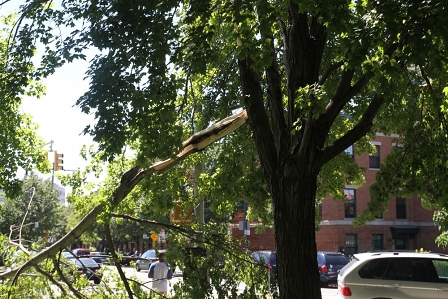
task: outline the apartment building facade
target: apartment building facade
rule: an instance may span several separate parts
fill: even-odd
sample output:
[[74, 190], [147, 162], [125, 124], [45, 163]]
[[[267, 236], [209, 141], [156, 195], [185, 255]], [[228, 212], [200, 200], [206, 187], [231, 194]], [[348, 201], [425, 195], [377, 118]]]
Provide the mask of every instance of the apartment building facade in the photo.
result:
[[[376, 250], [418, 250], [422, 249], [434, 252], [446, 252], [436, 245], [435, 240], [440, 232], [432, 219], [433, 212], [422, 207], [421, 199], [417, 197], [407, 198], [392, 198], [388, 203], [387, 211], [383, 215], [379, 215], [377, 219], [360, 227], [353, 227], [352, 220], [365, 209], [370, 199], [369, 188], [375, 181], [375, 177], [381, 167], [381, 163], [395, 145], [396, 138], [378, 134], [372, 143], [376, 148], [376, 153], [370, 156], [366, 153], [360, 156], [353, 156], [357, 164], [365, 168], [365, 183], [362, 187], [346, 186], [344, 190], [347, 199], [346, 203], [336, 201], [329, 197], [322, 202], [321, 212], [322, 220], [320, 228], [316, 233], [316, 242], [318, 251], [337, 251], [344, 252], [348, 257], [354, 253]], [[350, 147], [346, 152], [350, 154], [354, 151]]]
[[[344, 252], [348, 257], [354, 253], [376, 250], [418, 250], [422, 249], [434, 252], [447, 252], [438, 246], [434, 241], [440, 232], [432, 219], [433, 212], [422, 207], [421, 199], [417, 197], [407, 198], [393, 198], [389, 201], [387, 211], [375, 220], [360, 227], [353, 227], [353, 219], [365, 209], [370, 199], [369, 188], [375, 181], [375, 177], [381, 167], [381, 163], [390, 152], [396, 141], [396, 137], [378, 134], [372, 144], [376, 146], [377, 152], [370, 156], [367, 152], [360, 156], [353, 155], [353, 148], [347, 149], [347, 153], [353, 156], [357, 164], [365, 168], [365, 184], [361, 186], [346, 186], [344, 192], [347, 198], [347, 203], [337, 201], [330, 197], [326, 198], [322, 203], [321, 209], [322, 221], [319, 229], [316, 233], [316, 242], [318, 251], [335, 251]], [[243, 230], [240, 222], [244, 220], [243, 211], [237, 211], [231, 229], [233, 235], [240, 238], [247, 238], [248, 250], [275, 250], [274, 228], [269, 228], [260, 234], [256, 232], [254, 223], [248, 223]]]

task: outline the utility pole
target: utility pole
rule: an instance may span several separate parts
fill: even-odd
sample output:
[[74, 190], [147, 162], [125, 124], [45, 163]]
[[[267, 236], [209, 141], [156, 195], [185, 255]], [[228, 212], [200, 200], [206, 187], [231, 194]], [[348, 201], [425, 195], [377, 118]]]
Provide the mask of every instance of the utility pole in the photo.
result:
[[[198, 162], [195, 166], [195, 177], [194, 188], [193, 193], [194, 197], [198, 199], [200, 195], [199, 192], [198, 187], [198, 183], [200, 175], [203, 171], [203, 164]], [[199, 203], [195, 208], [195, 213], [197, 220], [198, 224], [203, 224], [205, 223], [204, 200], [202, 199], [201, 198]]]
[[[53, 151], [52, 147], [54, 142], [53, 140], [49, 140], [51, 141], [45, 144], [50, 146], [50, 149], [48, 153], [47, 154], [47, 158], [52, 164], [52, 185], [54, 185], [54, 172], [55, 170], [54, 165], [55, 161], [54, 160], [55, 156], [53, 155]], [[51, 156], [51, 160], [50, 158]]]

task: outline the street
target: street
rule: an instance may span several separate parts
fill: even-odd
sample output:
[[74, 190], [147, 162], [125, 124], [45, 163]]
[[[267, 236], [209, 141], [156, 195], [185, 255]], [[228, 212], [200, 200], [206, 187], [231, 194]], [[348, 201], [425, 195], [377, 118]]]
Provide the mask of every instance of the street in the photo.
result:
[[337, 288], [321, 288], [322, 298], [323, 299], [331, 299], [336, 298], [337, 290]]
[[[128, 267], [123, 267], [123, 269], [127, 276], [134, 276], [143, 283], [150, 282], [150, 280], [147, 275], [148, 275], [148, 271], [144, 270], [138, 272], [134, 269], [136, 268]], [[321, 288], [322, 298], [323, 299], [332, 299], [336, 298], [337, 290], [337, 288]], [[172, 289], [172, 285], [173, 285], [183, 280], [181, 276], [176, 276], [176, 272], [174, 278], [169, 281], [168, 285], [169, 289], [169, 293], [170, 293]], [[114, 267], [107, 266], [112, 271], [114, 271]], [[148, 284], [148, 288], [152, 285]]]

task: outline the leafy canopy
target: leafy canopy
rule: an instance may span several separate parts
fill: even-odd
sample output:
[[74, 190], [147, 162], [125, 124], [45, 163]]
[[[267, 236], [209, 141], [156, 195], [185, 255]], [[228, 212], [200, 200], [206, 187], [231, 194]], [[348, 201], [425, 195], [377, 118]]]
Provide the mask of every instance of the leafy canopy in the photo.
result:
[[[329, 194], [342, 198], [341, 190], [345, 184], [361, 184], [363, 171], [344, 155], [344, 150], [353, 144], [357, 152], [371, 150], [368, 141], [378, 132], [405, 136], [402, 151], [390, 156], [371, 192], [372, 202], [358, 220], [360, 225], [380, 214], [391, 196], [417, 193], [438, 206], [446, 205], [443, 183], [446, 166], [446, 94], [442, 93], [447, 84], [447, 32], [441, 24], [446, 23], [447, 4], [445, 0], [371, 1], [314, 0], [296, 1], [201, 1], [102, 1], [62, 1], [61, 7], [54, 7], [43, 1], [28, 1], [23, 7], [26, 16], [36, 21], [35, 26], [18, 26], [19, 49], [33, 49], [26, 41], [38, 38], [50, 46], [44, 65], [49, 70], [83, 56], [82, 51], [87, 48], [98, 49], [87, 73], [91, 87], [76, 103], [84, 112], [95, 114], [96, 124], [86, 127], [85, 133], [92, 134], [100, 146], [99, 159], [111, 162], [111, 170], [118, 169], [114, 161], [130, 148], [136, 156], [135, 162], [144, 167], [178, 152], [184, 138], [244, 106], [248, 110], [250, 132], [243, 129], [230, 136], [211, 152], [203, 153], [215, 158], [212, 170], [201, 177], [210, 200], [226, 198], [231, 204], [247, 198], [266, 220], [270, 215], [262, 212], [269, 197], [273, 203], [281, 271], [290, 280], [296, 275], [297, 286], [288, 286], [285, 280], [279, 279], [281, 296], [299, 297], [298, 285], [311, 298], [317, 291], [317, 281], [310, 282], [316, 270], [311, 258], [315, 253], [302, 248], [303, 253], [286, 264], [285, 258], [295, 250], [298, 239], [312, 245], [314, 234], [307, 231], [314, 220], [314, 200]], [[154, 184], [142, 185], [142, 192], [159, 207], [166, 207], [184, 181], [189, 168], [185, 165], [178, 172], [154, 179]], [[71, 33], [60, 36], [49, 25], [48, 20], [60, 27], [73, 28]], [[104, 202], [114, 191], [108, 189], [98, 195], [99, 202]], [[304, 262], [302, 274], [294, 274], [300, 262]], [[215, 207], [228, 209], [230, 205], [219, 205], [217, 200]], [[295, 230], [285, 230], [292, 223]], [[247, 187], [249, 181], [259, 183]], [[298, 212], [304, 217], [296, 220]]]

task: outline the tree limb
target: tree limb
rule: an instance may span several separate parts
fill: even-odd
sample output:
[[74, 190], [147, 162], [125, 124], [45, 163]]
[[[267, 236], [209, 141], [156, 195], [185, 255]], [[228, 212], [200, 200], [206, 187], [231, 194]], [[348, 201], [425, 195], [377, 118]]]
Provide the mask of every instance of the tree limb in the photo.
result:
[[322, 150], [322, 154], [319, 161], [320, 165], [323, 165], [329, 161], [348, 147], [353, 144], [368, 133], [371, 129], [373, 124], [373, 120], [377, 114], [384, 102], [384, 97], [375, 96], [370, 103], [359, 122], [355, 125], [353, 129], [349, 130], [346, 134]]
[[[245, 123], [247, 115], [244, 110], [239, 113], [228, 117], [207, 129], [201, 131], [189, 138], [184, 143], [184, 150], [179, 153], [175, 158], [166, 160], [162, 162], [154, 164], [145, 170], [137, 166], [124, 173], [120, 181], [120, 184], [113, 193], [109, 201], [112, 203], [112, 208], [115, 208], [133, 189], [141, 180], [155, 173], [161, 173], [172, 167], [177, 163], [191, 154], [203, 149], [212, 143], [229, 134], [237, 129]], [[40, 262], [47, 258], [54, 257], [73, 242], [89, 227], [96, 221], [97, 216], [105, 210], [107, 204], [103, 203], [95, 207], [69, 232], [63, 237], [51, 246], [40, 252], [22, 265], [0, 274], [0, 280], [18, 276], [27, 269], [36, 265]]]
[[111, 250], [111, 254], [115, 265], [128, 295], [128, 298], [133, 299], [133, 293], [126, 278], [126, 276], [123, 271], [121, 267], [119, 260], [118, 262], [118, 258], [112, 239], [111, 234], [110, 227], [109, 223], [104, 224], [105, 230], [106, 239], [108, 246]]
[[321, 78], [318, 83], [319, 86], [322, 86], [326, 81], [332, 72], [337, 69], [341, 67], [344, 63], [344, 61], [339, 61], [329, 66]]

